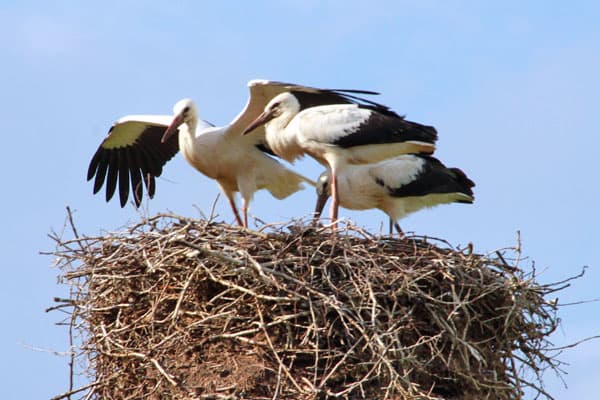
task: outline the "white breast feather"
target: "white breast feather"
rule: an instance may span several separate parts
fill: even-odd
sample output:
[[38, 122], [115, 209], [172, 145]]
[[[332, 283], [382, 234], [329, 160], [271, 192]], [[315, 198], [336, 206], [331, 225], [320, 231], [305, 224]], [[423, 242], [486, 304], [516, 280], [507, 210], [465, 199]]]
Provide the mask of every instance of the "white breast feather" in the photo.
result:
[[347, 166], [338, 176], [338, 184], [340, 200], [340, 204], [342, 207], [354, 210], [360, 210], [378, 208], [381, 198], [386, 195], [382, 187], [377, 184], [372, 178], [369, 173], [369, 169], [364, 166]]
[[300, 143], [309, 142], [314, 142], [326, 144], [331, 144], [343, 137], [353, 132], [363, 123], [368, 119], [371, 113], [369, 110], [359, 108], [355, 105], [326, 105], [307, 109], [301, 112], [290, 122], [289, 126], [297, 130]]
[[304, 150], [299, 143], [296, 128], [290, 124], [286, 127], [280, 126], [278, 119], [274, 119], [266, 124], [266, 140], [274, 153], [289, 162], [293, 162], [298, 158], [304, 155]]

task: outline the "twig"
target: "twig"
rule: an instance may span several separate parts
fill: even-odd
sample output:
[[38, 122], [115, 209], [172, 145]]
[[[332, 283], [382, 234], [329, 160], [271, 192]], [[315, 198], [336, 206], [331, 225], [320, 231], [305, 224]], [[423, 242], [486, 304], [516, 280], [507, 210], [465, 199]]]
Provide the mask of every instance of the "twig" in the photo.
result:
[[80, 387], [76, 389], [71, 389], [68, 391], [59, 395], [53, 397], [49, 400], [58, 400], [69, 397], [72, 395], [83, 391], [97, 386], [101, 384], [100, 382], [94, 382]]
[[576, 347], [577, 346], [581, 344], [592, 340], [599, 339], [600, 339], [600, 335], [595, 335], [580, 340], [576, 342], [563, 346], [560, 347], [548, 348], [548, 351], [558, 351]]

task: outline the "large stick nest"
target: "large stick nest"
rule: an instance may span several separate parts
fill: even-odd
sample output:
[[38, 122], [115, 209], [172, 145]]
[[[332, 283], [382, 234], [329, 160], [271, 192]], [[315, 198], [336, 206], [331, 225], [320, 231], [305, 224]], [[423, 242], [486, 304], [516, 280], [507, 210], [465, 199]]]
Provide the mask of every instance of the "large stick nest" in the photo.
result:
[[125, 230], [96, 237], [79, 237], [65, 242], [55, 236], [62, 282], [71, 286], [71, 299], [64, 300], [73, 336], [81, 341], [73, 357], [92, 381], [78, 394], [95, 399], [322, 399], [337, 397], [353, 399], [519, 399], [527, 388], [546, 396], [539, 376], [544, 369], [559, 365], [549, 354], [548, 335], [557, 328], [556, 304], [543, 298], [558, 288], [536, 283], [534, 272], [525, 273], [518, 265], [519, 252], [505, 250], [486, 257], [455, 249], [439, 241], [374, 237], [351, 224], [334, 236], [329, 230], [300, 225], [270, 226], [259, 233], [223, 224], [159, 214]]

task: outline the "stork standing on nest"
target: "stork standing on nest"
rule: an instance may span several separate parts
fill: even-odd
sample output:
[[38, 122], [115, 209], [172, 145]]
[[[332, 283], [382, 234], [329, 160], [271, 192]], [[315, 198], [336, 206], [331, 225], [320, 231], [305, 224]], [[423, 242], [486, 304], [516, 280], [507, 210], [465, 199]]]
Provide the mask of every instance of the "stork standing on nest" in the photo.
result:
[[[250, 97], [244, 109], [228, 126], [216, 127], [200, 119], [194, 101], [187, 99], [181, 100], [174, 106], [174, 116], [164, 115], [132, 115], [121, 118], [113, 125], [91, 160], [87, 176], [88, 180], [94, 179], [94, 193], [98, 192], [106, 182], [106, 201], [110, 200], [114, 194], [118, 183], [121, 207], [126, 204], [131, 189], [136, 207], [142, 202], [144, 184], [150, 199], [155, 195], [155, 178], [161, 175], [163, 167], [180, 149], [188, 163], [200, 172], [216, 181], [228, 200], [236, 220], [240, 225], [247, 226], [247, 209], [255, 191], [265, 188], [278, 199], [284, 198], [302, 188], [302, 181], [314, 185], [313, 181], [292, 171], [269, 156], [271, 152], [266, 143], [264, 128], [259, 128], [253, 136], [241, 136], [242, 130], [260, 115], [268, 101], [278, 94], [288, 90], [305, 91], [319, 90], [298, 85], [264, 80], [249, 81]], [[243, 220], [240, 216], [235, 201], [235, 192], [241, 192]], [[331, 102], [338, 101], [339, 95], [331, 94]]]
[[[289, 91], [275, 96], [266, 106], [263, 113], [259, 116], [244, 130], [245, 135], [263, 124], [266, 128], [266, 141], [275, 154], [290, 162], [307, 153], [329, 169], [332, 201], [330, 213], [334, 229], [337, 221], [340, 195], [337, 179], [338, 172], [347, 165], [375, 163], [394, 156], [411, 153], [433, 154], [437, 137], [435, 128], [407, 120], [383, 105], [353, 96], [345, 98], [344, 104], [319, 105], [314, 99], [320, 94], [327, 96], [328, 92], [317, 93], [308, 99], [304, 93]], [[374, 94], [374, 92], [354, 91], [363, 94]]]
[[[399, 234], [404, 235], [397, 220], [411, 213], [427, 207], [450, 203], [473, 203], [474, 197], [472, 189], [475, 185], [459, 168], [448, 168], [434, 157], [422, 155], [403, 155], [374, 164], [360, 165], [347, 165], [338, 171], [339, 201], [342, 207], [353, 210], [380, 209], [390, 217], [390, 233], [393, 224]], [[319, 218], [324, 207], [331, 193], [331, 173], [326, 171], [317, 179], [317, 201], [315, 209], [315, 221]]]

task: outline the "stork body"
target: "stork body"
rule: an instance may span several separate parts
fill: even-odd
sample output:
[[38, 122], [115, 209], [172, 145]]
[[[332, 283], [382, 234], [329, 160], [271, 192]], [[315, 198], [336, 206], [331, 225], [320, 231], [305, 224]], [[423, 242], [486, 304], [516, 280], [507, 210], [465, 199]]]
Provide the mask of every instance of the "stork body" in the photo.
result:
[[[309, 97], [319, 93], [320, 101], [342, 102], [343, 96], [333, 91], [326, 94], [319, 89], [298, 85], [272, 81], [254, 80], [249, 82], [250, 97], [245, 107], [228, 126], [215, 127], [199, 118], [195, 105], [191, 100], [183, 99], [174, 106], [174, 116], [154, 115], [124, 117], [115, 123], [91, 160], [88, 172], [88, 181], [95, 177], [94, 193], [98, 192], [106, 181], [106, 200], [110, 201], [118, 185], [121, 207], [126, 204], [131, 189], [136, 206], [142, 202], [144, 184], [150, 198], [155, 194], [155, 178], [161, 175], [163, 166], [180, 150], [189, 164], [202, 173], [216, 181], [228, 200], [238, 223], [247, 227], [247, 209], [255, 191], [266, 188], [277, 199], [285, 198], [301, 188], [303, 181], [314, 186], [314, 181], [292, 171], [268, 155], [272, 153], [266, 142], [264, 127], [259, 127], [253, 135], [243, 136], [242, 131], [261, 114], [269, 100], [281, 93], [290, 90], [305, 93]], [[235, 204], [235, 193], [239, 191], [243, 201], [243, 220]]]
[[[413, 154], [400, 156], [373, 164], [361, 165], [347, 165], [338, 171], [339, 202], [342, 207], [354, 210], [379, 209], [387, 214], [400, 234], [403, 232], [397, 222], [400, 218], [421, 209], [454, 202], [463, 203], [472, 203], [474, 199], [472, 188], [476, 185], [458, 168], [447, 168], [435, 157]], [[325, 204], [331, 193], [331, 174], [327, 170], [317, 180], [317, 203], [315, 209], [315, 218], [319, 217]]]
[[[177, 103], [174, 108], [175, 117], [165, 132], [162, 140], [165, 144], [178, 130], [180, 147], [184, 157], [192, 166], [205, 175], [216, 180], [221, 190], [227, 197], [237, 222], [241, 225], [248, 227], [247, 212], [249, 204], [256, 190], [267, 189], [275, 198], [282, 199], [294, 193], [302, 188], [302, 181], [315, 185], [311, 180], [290, 170], [261, 150], [264, 145], [264, 137], [248, 138], [241, 136], [235, 125], [222, 127], [202, 126], [198, 129], [198, 117], [194, 103], [187, 98]], [[243, 220], [240, 216], [235, 203], [235, 192], [241, 192]]]
[[358, 101], [305, 107], [303, 96], [292, 92], [285, 92], [272, 99], [263, 112], [244, 132], [247, 133], [256, 127], [265, 124], [267, 142], [275, 154], [291, 162], [307, 153], [328, 168], [331, 175], [331, 191], [332, 197], [331, 216], [334, 226], [338, 216], [339, 192], [337, 181], [338, 171], [348, 165], [375, 163], [398, 155], [410, 153], [433, 153], [437, 136], [435, 128], [409, 121], [382, 105], [354, 97]]

